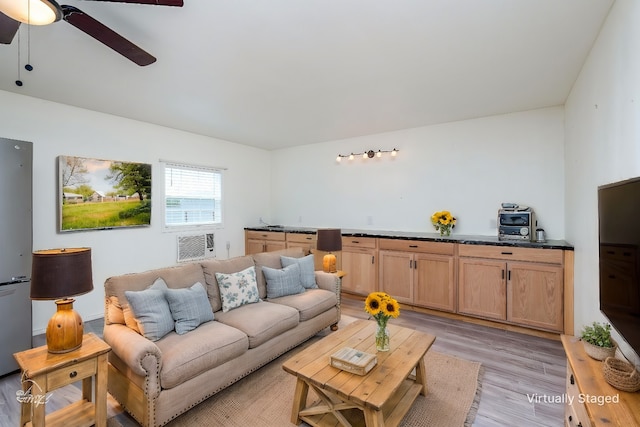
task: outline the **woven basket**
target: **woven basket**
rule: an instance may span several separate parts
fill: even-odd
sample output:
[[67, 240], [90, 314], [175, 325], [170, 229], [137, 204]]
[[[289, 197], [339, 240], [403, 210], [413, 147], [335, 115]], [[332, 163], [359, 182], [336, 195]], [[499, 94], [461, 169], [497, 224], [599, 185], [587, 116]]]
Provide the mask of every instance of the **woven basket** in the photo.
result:
[[598, 360], [603, 361], [608, 357], [614, 357], [616, 351], [617, 345], [613, 340], [614, 347], [609, 348], [596, 346], [586, 341], [582, 340], [585, 351], [588, 355], [594, 359]]
[[603, 364], [603, 372], [605, 380], [611, 385], [617, 389], [624, 391], [633, 392], [640, 390], [640, 375], [635, 367], [630, 363], [626, 361], [612, 357], [608, 357]]

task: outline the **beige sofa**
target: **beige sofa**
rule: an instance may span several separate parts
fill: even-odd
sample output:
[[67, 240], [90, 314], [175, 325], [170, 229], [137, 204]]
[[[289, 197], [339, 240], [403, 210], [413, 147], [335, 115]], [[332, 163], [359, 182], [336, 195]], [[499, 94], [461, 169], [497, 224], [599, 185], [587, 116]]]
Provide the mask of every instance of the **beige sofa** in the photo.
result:
[[[336, 275], [313, 271], [318, 289], [305, 289], [303, 293], [267, 299], [268, 284], [262, 268], [282, 269], [281, 256], [303, 259], [304, 253], [299, 247], [223, 260], [207, 260], [195, 263], [108, 278], [105, 283], [106, 298], [104, 339], [110, 345], [108, 390], [130, 415], [144, 426], [162, 426], [199, 403], [308, 339], [325, 328], [336, 326], [340, 318], [340, 281]], [[169, 289], [186, 289], [199, 282], [204, 286], [214, 318], [181, 335], [173, 331], [155, 341], [145, 338], [140, 331], [138, 321], [125, 291], [143, 291], [149, 287], [161, 277]], [[260, 301], [244, 305], [224, 312], [216, 273], [235, 273], [244, 270], [254, 266]]]

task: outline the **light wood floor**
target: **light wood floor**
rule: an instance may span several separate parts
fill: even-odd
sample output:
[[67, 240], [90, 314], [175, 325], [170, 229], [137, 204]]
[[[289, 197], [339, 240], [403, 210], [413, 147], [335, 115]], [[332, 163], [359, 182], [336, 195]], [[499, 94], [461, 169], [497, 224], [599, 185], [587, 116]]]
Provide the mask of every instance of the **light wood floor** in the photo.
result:
[[[412, 328], [435, 335], [437, 339], [431, 349], [439, 352], [482, 363], [483, 367], [482, 392], [477, 415], [473, 426], [478, 427], [505, 426], [540, 426], [559, 427], [563, 425], [564, 406], [560, 404], [530, 402], [528, 396], [559, 396], [565, 394], [566, 358], [560, 341], [552, 340], [450, 319], [401, 309], [400, 317], [389, 321], [399, 325]], [[342, 304], [342, 313], [359, 319], [369, 317], [364, 311], [364, 299], [344, 298]]]
[[[475, 427], [500, 426], [541, 426], [558, 427], [563, 425], [563, 404], [529, 402], [529, 396], [559, 396], [565, 392], [565, 382], [566, 362], [561, 343], [556, 341], [425, 314], [403, 310], [400, 317], [391, 321], [399, 325], [431, 333], [437, 337], [432, 350], [479, 362], [483, 365], [482, 391], [479, 409], [474, 423]], [[0, 427], [17, 427], [19, 423], [19, 404], [16, 399], [16, 393], [21, 387], [18, 373], [0, 378]], [[54, 392], [47, 406], [47, 412], [57, 409], [75, 401], [80, 394], [78, 387], [68, 386]], [[343, 314], [358, 318], [367, 318], [361, 299], [344, 298], [343, 303]], [[85, 330], [101, 336], [103, 319], [85, 323]], [[121, 413], [114, 400], [109, 400], [109, 416]], [[36, 336], [33, 346], [44, 345], [44, 336]], [[127, 416], [120, 414], [119, 418]]]

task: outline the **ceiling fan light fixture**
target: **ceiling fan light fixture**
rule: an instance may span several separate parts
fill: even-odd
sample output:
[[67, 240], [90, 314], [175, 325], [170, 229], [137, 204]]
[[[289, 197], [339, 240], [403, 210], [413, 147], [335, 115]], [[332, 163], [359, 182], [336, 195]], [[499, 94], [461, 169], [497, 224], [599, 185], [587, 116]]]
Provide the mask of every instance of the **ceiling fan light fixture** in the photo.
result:
[[62, 17], [62, 10], [59, 4], [54, 0], [0, 0], [0, 11], [11, 18], [20, 22], [31, 25], [47, 25], [60, 20]]

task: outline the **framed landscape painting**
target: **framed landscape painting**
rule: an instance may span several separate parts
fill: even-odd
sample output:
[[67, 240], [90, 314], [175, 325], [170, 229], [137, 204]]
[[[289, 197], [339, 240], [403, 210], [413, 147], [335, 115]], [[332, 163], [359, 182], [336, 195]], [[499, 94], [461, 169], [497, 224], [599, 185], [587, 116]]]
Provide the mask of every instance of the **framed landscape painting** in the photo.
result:
[[151, 164], [106, 160], [69, 156], [58, 156], [59, 185], [59, 223], [61, 232], [151, 226]]

